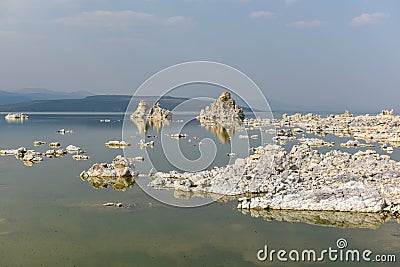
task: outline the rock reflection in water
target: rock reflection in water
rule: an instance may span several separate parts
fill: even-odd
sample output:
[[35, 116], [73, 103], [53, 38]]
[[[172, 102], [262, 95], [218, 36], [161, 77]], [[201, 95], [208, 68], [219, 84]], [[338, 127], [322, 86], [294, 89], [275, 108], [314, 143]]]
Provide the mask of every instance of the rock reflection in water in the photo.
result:
[[344, 228], [360, 228], [377, 229], [392, 217], [377, 213], [362, 213], [340, 212], [318, 211], [304, 211], [282, 210], [240, 210], [244, 214], [250, 213], [251, 216], [256, 218], [261, 217], [265, 220], [270, 221], [276, 221], [292, 223], [305, 223], [314, 225], [335, 227]]
[[230, 142], [232, 136], [234, 135], [235, 131], [235, 127], [226, 128], [216, 121], [214, 120], [205, 120], [200, 118], [200, 125], [212, 133], [216, 136], [217, 136], [221, 143], [226, 144]]
[[5, 118], [5, 121], [10, 124], [23, 124], [28, 121], [28, 119], [20, 118]]
[[171, 119], [161, 119], [163, 120], [157, 119], [149, 119], [149, 123], [152, 128], [158, 132], [162, 129], [162, 127], [170, 125]]
[[137, 128], [139, 133], [141, 134], [145, 134], [147, 131], [149, 127], [149, 123], [144, 119], [140, 118], [137, 118], [131, 117], [131, 121], [135, 124]]
[[120, 190], [124, 191], [128, 188], [133, 187], [135, 181], [134, 177], [84, 177], [86, 178], [82, 178], [82, 180], [85, 180], [90, 183], [95, 189], [104, 188], [112, 187], [116, 190]]
[[171, 120], [172, 119], [165, 119], [161, 120], [155, 119], [147, 119], [131, 117], [131, 121], [135, 124], [140, 134], [144, 134], [147, 133], [148, 129], [151, 127], [159, 133], [163, 126], [167, 126], [170, 124]]

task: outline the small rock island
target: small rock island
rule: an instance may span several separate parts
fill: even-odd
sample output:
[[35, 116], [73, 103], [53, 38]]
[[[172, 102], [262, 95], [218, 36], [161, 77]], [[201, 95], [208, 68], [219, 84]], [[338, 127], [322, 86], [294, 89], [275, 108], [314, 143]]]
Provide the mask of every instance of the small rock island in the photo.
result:
[[137, 119], [156, 120], [160, 120], [171, 119], [172, 115], [172, 112], [166, 109], [162, 108], [158, 102], [153, 106], [155, 107], [150, 108], [145, 100], [141, 100], [138, 105], [137, 109], [136, 110], [131, 116], [132, 119]]

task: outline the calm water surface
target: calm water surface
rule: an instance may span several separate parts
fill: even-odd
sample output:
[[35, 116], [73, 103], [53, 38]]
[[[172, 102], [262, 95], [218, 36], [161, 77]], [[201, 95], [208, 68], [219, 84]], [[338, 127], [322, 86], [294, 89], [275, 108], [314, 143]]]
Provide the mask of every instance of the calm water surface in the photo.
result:
[[[311, 249], [319, 250], [335, 247], [337, 238], [346, 238], [350, 249], [371, 249], [374, 253], [395, 254], [400, 261], [400, 226], [393, 219], [380, 225], [376, 216], [368, 217], [320, 213], [308, 213], [286, 215], [278, 214], [266, 214], [271, 221], [246, 215], [236, 210], [236, 201], [218, 202], [200, 208], [178, 208], [159, 203], [144, 193], [137, 185], [122, 191], [111, 188], [97, 189], [79, 178], [80, 172], [87, 169], [95, 162], [109, 162], [123, 150], [106, 148], [103, 144], [109, 140], [121, 140], [123, 114], [32, 114], [30, 120], [22, 124], [8, 123], [0, 118], [0, 149], [23, 146], [43, 152], [50, 147], [33, 147], [33, 141], [40, 140], [49, 142], [59, 141], [63, 147], [72, 144], [82, 147], [91, 158], [87, 161], [73, 161], [70, 155], [59, 159], [46, 159], [40, 164], [28, 167], [12, 156], [0, 157], [0, 266], [277, 266], [309, 266], [309, 262], [299, 263], [259, 262], [255, 254], [266, 244], [272, 249]], [[215, 140], [220, 154], [212, 165], [224, 165], [230, 159], [224, 154], [230, 148], [210, 132], [200, 127], [195, 121], [185, 128], [186, 132]], [[309, 224], [314, 223], [329, 225], [335, 224], [333, 218], [337, 218], [336, 225], [348, 225], [345, 220], [360, 220], [351, 228], [331, 227]], [[106, 202], [120, 202], [130, 205], [130, 208], [112, 208], [100, 206]], [[197, 157], [196, 147], [183, 143], [183, 149], [190, 156]], [[131, 142], [137, 156], [145, 152], [137, 146], [138, 135], [127, 141]], [[168, 170], [175, 168], [164, 161], [159, 159], [157, 169]], [[350, 263], [325, 261], [321, 264], [335, 266], [350, 266]], [[60, 135], [55, 132], [62, 128], [75, 130], [73, 134]], [[368, 266], [399, 266], [394, 263], [368, 263]], [[347, 140], [327, 135], [328, 140], [338, 141]], [[139, 170], [148, 163], [135, 163]], [[101, 123], [99, 119], [110, 119], [111, 123]], [[148, 134], [157, 136], [157, 131], [150, 129]], [[399, 161], [398, 151], [391, 156]], [[179, 127], [178, 123], [171, 123], [168, 127]], [[299, 223], [283, 222], [289, 218]], [[156, 142], [155, 153], [156, 155], [158, 138]]]

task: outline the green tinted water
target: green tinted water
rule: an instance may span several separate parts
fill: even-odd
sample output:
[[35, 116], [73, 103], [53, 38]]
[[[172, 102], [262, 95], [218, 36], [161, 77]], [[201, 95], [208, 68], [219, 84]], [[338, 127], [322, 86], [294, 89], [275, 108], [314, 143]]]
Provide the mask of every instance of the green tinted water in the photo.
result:
[[[79, 178], [80, 171], [88, 169], [94, 162], [108, 162], [123, 151], [106, 148], [104, 142], [121, 138], [122, 114], [33, 114], [28, 122], [21, 124], [9, 124], [0, 119], [0, 148], [33, 147], [33, 140], [58, 141], [64, 146], [74, 144], [83, 147], [91, 158], [87, 161], [73, 161], [70, 155], [59, 159], [47, 159], [42, 163], [28, 168], [12, 156], [0, 157], [0, 266], [266, 266], [285, 265], [278, 262], [259, 262], [255, 254], [266, 244], [273, 249], [300, 249], [312, 248], [318, 250], [334, 247], [338, 238], [346, 238], [351, 249], [370, 249], [375, 253], [396, 254], [400, 258], [400, 227], [395, 221], [389, 221], [374, 229], [327, 227], [308, 224], [303, 221], [316, 222], [329, 225], [330, 221], [311, 213], [308, 219], [298, 216], [299, 223], [267, 221], [237, 212], [235, 201], [224, 203], [219, 202], [197, 208], [176, 208], [159, 203], [148, 196], [137, 186], [121, 191], [110, 189], [96, 189]], [[130, 208], [113, 208], [100, 206], [106, 202], [120, 202], [131, 205]], [[62, 128], [73, 129], [75, 133], [68, 135], [59, 135], [55, 131]], [[350, 265], [350, 263], [324, 261], [326, 265], [339, 266]], [[379, 264], [369, 263], [370, 266], [396, 266], [396, 264]], [[100, 123], [98, 119], [110, 118], [112, 123]], [[368, 225], [368, 218], [360, 222], [360, 228]], [[49, 146], [34, 148], [39, 151], [45, 151]], [[132, 142], [138, 155], [143, 152]], [[310, 262], [289, 264], [309, 266]], [[223, 164], [226, 159], [221, 157], [216, 164]], [[205, 130], [202, 135], [208, 135]]]

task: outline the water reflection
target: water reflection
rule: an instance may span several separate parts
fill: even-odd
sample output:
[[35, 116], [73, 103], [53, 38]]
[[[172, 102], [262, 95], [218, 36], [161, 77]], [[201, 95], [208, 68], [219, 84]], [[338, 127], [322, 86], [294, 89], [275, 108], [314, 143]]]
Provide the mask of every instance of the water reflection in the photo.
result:
[[29, 120], [25, 118], [20, 118], [6, 117], [5, 120], [7, 123], [12, 124], [23, 124]]
[[163, 126], [167, 126], [170, 124], [171, 120], [172, 119], [165, 119], [161, 120], [157, 119], [146, 119], [148, 120], [141, 118], [131, 117], [131, 121], [135, 124], [140, 134], [143, 134], [147, 133], [148, 129], [151, 127], [159, 133]]
[[249, 214], [253, 217], [261, 217], [267, 221], [277, 221], [293, 223], [305, 223], [314, 225], [335, 227], [344, 228], [362, 228], [375, 229], [379, 228], [382, 224], [391, 219], [391, 217], [383, 214], [373, 213], [361, 213], [341, 212], [319, 211], [305, 211], [283, 210], [240, 210], [244, 214]]
[[161, 119], [163, 120], [157, 119], [149, 119], [149, 123], [152, 128], [158, 132], [162, 129], [162, 127], [170, 125], [171, 121], [172, 120], [168, 118], [166, 119]]
[[200, 125], [212, 133], [216, 136], [217, 136], [221, 143], [226, 144], [230, 142], [231, 138], [235, 133], [235, 125], [230, 125], [232, 126], [226, 128], [216, 121], [214, 120], [209, 120], [201, 119], [200, 117]]
[[141, 118], [131, 117], [131, 121], [135, 124], [137, 128], [139, 133], [141, 134], [145, 134], [147, 131], [149, 127], [149, 124], [145, 119]]
[[82, 180], [84, 180], [90, 183], [95, 189], [104, 188], [112, 187], [116, 190], [126, 191], [127, 188], [133, 187], [135, 181], [134, 177], [83, 177]]

